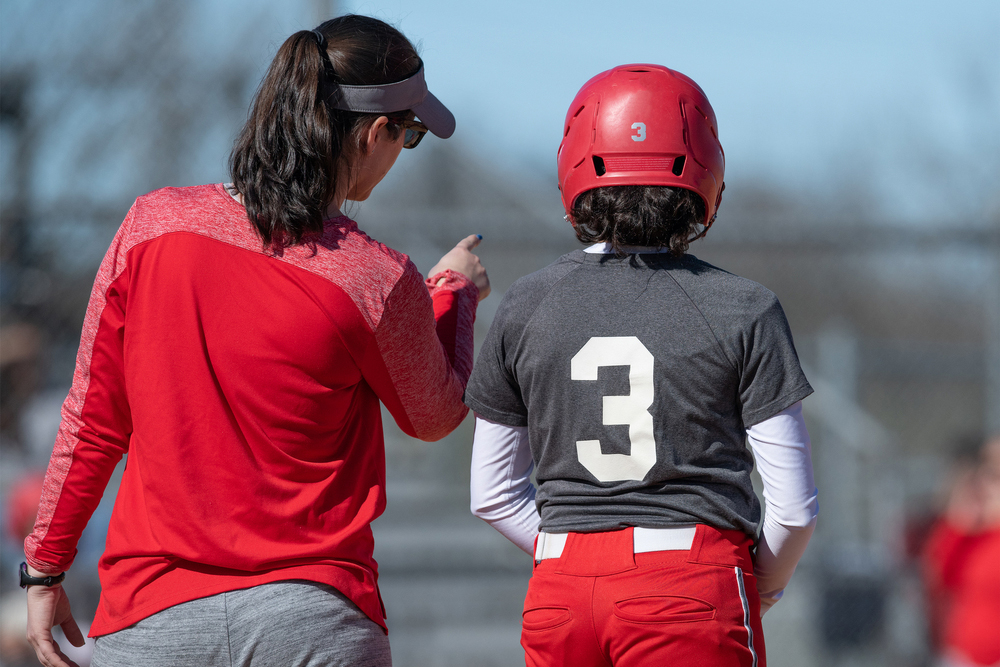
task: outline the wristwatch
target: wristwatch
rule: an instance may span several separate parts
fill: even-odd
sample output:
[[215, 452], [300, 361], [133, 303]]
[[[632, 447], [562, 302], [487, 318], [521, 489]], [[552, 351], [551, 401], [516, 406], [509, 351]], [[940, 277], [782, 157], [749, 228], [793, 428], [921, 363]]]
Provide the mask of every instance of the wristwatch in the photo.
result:
[[43, 577], [34, 577], [29, 574], [27, 570], [27, 566], [26, 562], [21, 562], [19, 570], [19, 583], [21, 588], [26, 588], [27, 586], [36, 585], [51, 587], [60, 583], [65, 579], [65, 572], [58, 575]]

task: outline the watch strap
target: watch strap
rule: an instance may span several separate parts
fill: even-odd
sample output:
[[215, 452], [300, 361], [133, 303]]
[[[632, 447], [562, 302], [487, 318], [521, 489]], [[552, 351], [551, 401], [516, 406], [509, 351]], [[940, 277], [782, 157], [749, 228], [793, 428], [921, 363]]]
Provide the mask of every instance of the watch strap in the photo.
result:
[[65, 578], [65, 572], [56, 575], [52, 575], [44, 577], [35, 577], [30, 575], [27, 570], [27, 566], [26, 562], [21, 562], [19, 570], [19, 583], [20, 587], [25, 588], [32, 585], [39, 585], [47, 587], [52, 587], [62, 582]]

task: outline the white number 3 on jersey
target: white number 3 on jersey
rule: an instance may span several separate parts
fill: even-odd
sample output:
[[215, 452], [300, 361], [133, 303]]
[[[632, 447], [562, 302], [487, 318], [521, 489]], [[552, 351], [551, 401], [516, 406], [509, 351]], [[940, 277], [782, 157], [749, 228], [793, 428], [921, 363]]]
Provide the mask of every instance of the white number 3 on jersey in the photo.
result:
[[646, 127], [645, 123], [641, 122], [636, 122], [631, 125], [631, 129], [635, 130], [637, 132], [631, 136], [632, 140], [638, 142], [644, 141], [646, 137]]
[[580, 440], [576, 442], [578, 458], [582, 465], [601, 482], [632, 480], [642, 480], [656, 463], [656, 450], [653, 432], [653, 419], [649, 410], [654, 400], [654, 357], [637, 337], [592, 337], [571, 360], [571, 380], [596, 381], [601, 366], [629, 366], [630, 395], [603, 396], [603, 425], [628, 425], [631, 454], [602, 454], [600, 440]]

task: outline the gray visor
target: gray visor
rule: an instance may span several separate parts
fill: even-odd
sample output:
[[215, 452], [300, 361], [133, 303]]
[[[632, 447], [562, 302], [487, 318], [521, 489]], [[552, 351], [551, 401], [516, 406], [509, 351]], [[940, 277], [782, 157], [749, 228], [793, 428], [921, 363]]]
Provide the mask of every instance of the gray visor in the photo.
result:
[[405, 80], [389, 84], [377, 85], [338, 85], [334, 109], [368, 113], [388, 113], [412, 110], [420, 121], [435, 135], [442, 138], [448, 138], [453, 134], [455, 127], [455, 120], [452, 114], [428, 89], [424, 79], [424, 71], [422, 63], [417, 73]]

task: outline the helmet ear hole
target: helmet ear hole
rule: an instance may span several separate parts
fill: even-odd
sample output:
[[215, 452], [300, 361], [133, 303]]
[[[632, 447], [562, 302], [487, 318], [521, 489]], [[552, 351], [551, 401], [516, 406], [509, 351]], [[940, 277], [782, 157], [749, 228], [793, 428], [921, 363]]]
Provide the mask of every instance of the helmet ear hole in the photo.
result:
[[680, 154], [674, 161], [672, 168], [672, 173], [676, 176], [681, 176], [683, 172], [686, 156]]
[[594, 155], [593, 160], [595, 171], [597, 176], [602, 176], [607, 172], [606, 167], [604, 161], [601, 157]]

